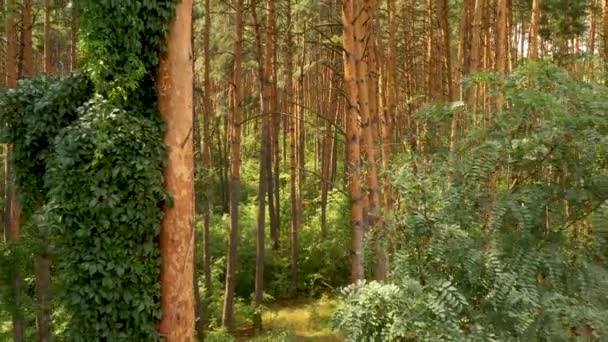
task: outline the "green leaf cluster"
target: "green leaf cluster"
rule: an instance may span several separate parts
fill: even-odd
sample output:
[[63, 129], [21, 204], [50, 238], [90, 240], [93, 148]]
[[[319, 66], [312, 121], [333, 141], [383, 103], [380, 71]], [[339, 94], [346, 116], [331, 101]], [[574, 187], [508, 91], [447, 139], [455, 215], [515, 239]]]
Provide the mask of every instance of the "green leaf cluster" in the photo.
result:
[[[24, 212], [23, 230], [34, 242], [25, 253], [53, 257], [53, 281], [58, 290], [57, 301], [68, 319], [63, 337], [70, 341], [154, 341], [160, 339], [155, 322], [161, 317], [159, 280], [160, 262], [158, 240], [163, 205], [170, 205], [170, 199], [163, 187], [162, 169], [165, 149], [162, 142], [163, 128], [157, 106], [154, 85], [159, 55], [164, 47], [170, 19], [174, 16], [175, 0], [122, 1], [106, 0], [80, 0], [79, 5], [81, 13], [79, 38], [84, 61], [82, 73], [55, 79], [39, 78], [21, 81], [17, 88], [0, 92], [0, 138], [13, 146], [12, 161], [19, 201]], [[3, 249], [0, 258], [10, 260], [16, 247]]]
[[[608, 88], [576, 80], [563, 71], [551, 65], [531, 63], [516, 70], [497, 85], [497, 91], [504, 92], [508, 107], [495, 115], [493, 122], [462, 137], [459, 145], [452, 154], [447, 151], [447, 140], [436, 139], [436, 152], [424, 155], [411, 153], [401, 156], [401, 163], [394, 165], [393, 184], [401, 199], [393, 220], [387, 222], [395, 239], [391, 278], [388, 284], [366, 283], [345, 290], [343, 308], [338, 311], [337, 324], [349, 339], [382, 341], [475, 341], [510, 340], [569, 341], [586, 331], [592, 335], [583, 337], [601, 340], [608, 336], [608, 299], [605, 294], [608, 278], [607, 258], [608, 214]], [[435, 135], [444, 136], [449, 132], [449, 125], [434, 125], [440, 130]], [[432, 120], [445, 116], [443, 112], [434, 116]], [[379, 319], [378, 325], [370, 326]]]
[[49, 163], [45, 181], [50, 189], [46, 209], [48, 229], [52, 232], [58, 269], [64, 289], [63, 304], [72, 315], [65, 336], [74, 341], [116, 340], [151, 341], [156, 337], [155, 321], [160, 318], [159, 283], [160, 258], [156, 238], [159, 234], [161, 214], [159, 203], [168, 200], [163, 189], [162, 166], [164, 152], [161, 128], [152, 120], [126, 112], [97, 97], [81, 107], [81, 117], [57, 137], [55, 158]]

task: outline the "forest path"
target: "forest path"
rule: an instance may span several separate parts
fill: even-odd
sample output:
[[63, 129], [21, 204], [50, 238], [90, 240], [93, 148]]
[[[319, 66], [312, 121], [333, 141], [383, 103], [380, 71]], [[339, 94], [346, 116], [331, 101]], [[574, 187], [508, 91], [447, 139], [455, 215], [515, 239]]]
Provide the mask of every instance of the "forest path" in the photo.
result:
[[251, 337], [243, 337], [237, 340], [242, 341], [308, 341], [325, 342], [344, 341], [331, 327], [330, 322], [337, 303], [335, 300], [325, 297], [318, 299], [309, 299], [293, 301], [283, 301], [271, 304], [263, 313], [263, 320], [265, 328], [269, 331], [262, 336], [253, 338]]

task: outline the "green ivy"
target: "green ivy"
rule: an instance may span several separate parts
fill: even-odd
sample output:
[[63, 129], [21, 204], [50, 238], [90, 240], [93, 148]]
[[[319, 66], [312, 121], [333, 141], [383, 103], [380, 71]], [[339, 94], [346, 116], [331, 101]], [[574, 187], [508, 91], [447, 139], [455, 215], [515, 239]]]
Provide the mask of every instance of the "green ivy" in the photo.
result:
[[159, 233], [162, 213], [158, 204], [167, 199], [163, 189], [162, 166], [164, 152], [161, 128], [151, 120], [128, 113], [99, 97], [86, 104], [78, 121], [63, 131], [55, 141], [56, 155], [49, 165], [45, 180], [51, 190], [48, 195], [49, 200], [46, 210], [56, 243], [57, 266], [65, 289], [63, 303], [72, 315], [66, 334], [70, 341], [109, 340], [149, 341], [157, 339], [155, 321], [160, 318], [159, 289], [158, 283], [160, 266], [159, 250], [155, 240]]
[[[158, 242], [163, 205], [170, 204], [169, 196], [163, 188], [162, 168], [164, 156], [163, 127], [158, 110], [154, 85], [159, 54], [164, 48], [169, 21], [174, 14], [176, 0], [80, 0], [80, 46], [84, 61], [81, 73], [57, 79], [39, 78], [20, 82], [17, 88], [0, 93], [0, 139], [14, 146], [13, 159], [19, 201], [24, 210], [22, 230], [36, 242], [29, 247], [27, 253], [50, 255], [54, 258], [53, 281], [58, 286], [57, 300], [68, 318], [64, 339], [71, 341], [160, 341], [155, 322], [161, 317], [159, 295], [160, 256]], [[9, 260], [17, 249], [6, 249], [0, 255], [1, 259]]]
[[81, 46], [87, 68], [100, 93], [111, 98], [118, 97], [131, 101], [138, 101], [144, 92], [150, 92], [153, 88], [155, 68], [158, 63], [158, 52], [164, 48], [168, 24], [174, 13], [176, 0], [123, 0], [119, 1], [111, 0], [80, 0], [81, 12]]

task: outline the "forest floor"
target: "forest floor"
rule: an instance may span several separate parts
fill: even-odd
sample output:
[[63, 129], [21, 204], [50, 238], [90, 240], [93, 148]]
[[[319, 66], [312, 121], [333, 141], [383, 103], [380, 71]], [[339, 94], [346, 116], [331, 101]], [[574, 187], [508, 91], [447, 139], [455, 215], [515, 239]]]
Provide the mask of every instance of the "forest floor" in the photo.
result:
[[263, 314], [263, 320], [266, 332], [263, 336], [253, 338], [249, 333], [248, 329], [241, 330], [242, 334], [237, 339], [237, 341], [301, 341], [336, 342], [344, 340], [331, 328], [330, 322], [337, 303], [335, 300], [325, 297], [315, 300], [309, 299], [276, 303], [270, 304]]
[[[237, 334], [236, 341], [255, 341], [260, 342], [264, 341], [291, 342], [309, 341], [314, 342], [339, 342], [344, 340], [331, 327], [330, 322], [338, 301], [325, 297], [318, 299], [306, 299], [276, 302], [268, 305], [263, 314], [265, 332], [262, 336], [253, 337], [253, 332], [250, 326], [239, 328]], [[0, 310], [0, 341], [11, 341], [11, 321], [9, 316]]]

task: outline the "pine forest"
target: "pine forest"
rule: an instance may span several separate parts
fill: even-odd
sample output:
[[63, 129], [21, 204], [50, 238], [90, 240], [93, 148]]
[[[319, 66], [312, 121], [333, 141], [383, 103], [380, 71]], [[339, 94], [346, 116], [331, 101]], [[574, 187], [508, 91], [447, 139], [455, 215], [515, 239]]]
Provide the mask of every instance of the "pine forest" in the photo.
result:
[[385, 341], [608, 341], [608, 0], [0, 0], [0, 342]]

